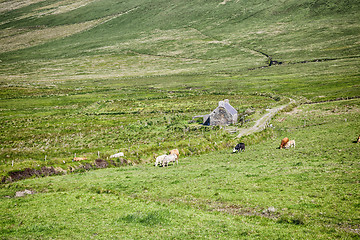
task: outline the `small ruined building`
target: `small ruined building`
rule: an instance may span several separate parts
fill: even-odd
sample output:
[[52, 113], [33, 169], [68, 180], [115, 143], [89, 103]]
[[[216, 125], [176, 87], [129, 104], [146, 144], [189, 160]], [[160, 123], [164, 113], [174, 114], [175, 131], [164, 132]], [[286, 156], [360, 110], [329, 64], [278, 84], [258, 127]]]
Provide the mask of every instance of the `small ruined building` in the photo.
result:
[[206, 125], [216, 126], [219, 125], [225, 125], [236, 124], [238, 119], [238, 113], [236, 109], [229, 104], [229, 100], [225, 99], [224, 101], [220, 101], [218, 107], [209, 114], [205, 115], [197, 116], [193, 117], [193, 119], [196, 118], [203, 117], [203, 124]]

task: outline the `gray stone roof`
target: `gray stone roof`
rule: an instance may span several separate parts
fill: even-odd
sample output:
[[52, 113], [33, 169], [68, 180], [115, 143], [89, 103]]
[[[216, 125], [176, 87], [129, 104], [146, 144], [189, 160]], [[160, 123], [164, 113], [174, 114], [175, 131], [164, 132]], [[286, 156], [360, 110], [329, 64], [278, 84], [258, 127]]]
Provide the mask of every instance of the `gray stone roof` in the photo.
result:
[[238, 113], [237, 110], [228, 103], [225, 103], [225, 108], [228, 112], [229, 111], [230, 114], [234, 115]]
[[231, 115], [234, 115], [238, 113], [236, 109], [229, 104], [229, 100], [227, 99], [223, 100], [225, 101], [220, 101], [219, 104], [219, 108], [220, 106], [225, 108]]

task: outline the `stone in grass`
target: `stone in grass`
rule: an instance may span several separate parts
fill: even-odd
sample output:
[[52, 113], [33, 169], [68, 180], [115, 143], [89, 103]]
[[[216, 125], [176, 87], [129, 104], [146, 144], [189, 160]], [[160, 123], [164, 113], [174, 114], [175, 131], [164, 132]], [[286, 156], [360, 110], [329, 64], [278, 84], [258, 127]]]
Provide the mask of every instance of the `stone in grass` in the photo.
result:
[[36, 193], [33, 191], [25, 189], [24, 191], [20, 191], [16, 192], [15, 197], [22, 197], [26, 195], [30, 195]]
[[270, 215], [271, 215], [271, 214], [276, 212], [276, 208], [272, 206], [270, 207], [262, 212], [264, 213], [262, 214]]

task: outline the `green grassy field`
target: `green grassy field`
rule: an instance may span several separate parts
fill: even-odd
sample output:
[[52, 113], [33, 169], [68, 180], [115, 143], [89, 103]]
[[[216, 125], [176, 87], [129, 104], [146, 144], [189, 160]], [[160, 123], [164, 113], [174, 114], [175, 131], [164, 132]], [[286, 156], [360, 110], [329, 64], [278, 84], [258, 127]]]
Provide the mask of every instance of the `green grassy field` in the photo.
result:
[[[291, 237], [295, 239], [357, 239], [359, 223], [359, 145], [352, 142], [353, 129], [359, 129], [359, 100], [344, 101], [300, 106], [292, 111], [279, 114], [273, 121], [276, 136], [261, 143], [248, 146], [245, 152], [233, 155], [229, 149], [198, 156], [181, 157], [179, 165], [165, 168], [157, 168], [150, 164], [98, 170], [79, 174], [23, 180], [1, 188], [1, 196], [13, 196], [18, 190], [31, 189], [37, 193], [21, 198], [3, 198], [1, 206], [2, 216], [2, 234], [16, 238], [102, 238], [144, 238], [148, 239], [165, 238], [202, 239], [207, 238], [284, 239]], [[296, 148], [285, 150], [276, 149], [283, 135], [296, 140]]]
[[[1, 208], [0, 235], [2, 239], [84, 238], [117, 239], [358, 239], [360, 226], [359, 201], [359, 145], [354, 142], [359, 134], [360, 84], [360, 3], [350, 0], [250, 1], [236, 0], [189, 1], [135, 0], [131, 1], [93, 0], [12, 1], [0, 1], [0, 177], [6, 179], [11, 173], [28, 168], [55, 167], [68, 171], [88, 163], [93, 164], [96, 158], [106, 159], [112, 154], [123, 150], [128, 165], [90, 171], [81, 168], [71, 174], [3, 183], [0, 188]], [[210, 113], [225, 98], [242, 114], [250, 108], [254, 113], [246, 118], [247, 122], [226, 128], [204, 126], [191, 121], [193, 116]], [[272, 128], [238, 139], [229, 130], [251, 127], [269, 109], [289, 103], [291, 98], [295, 101], [271, 120]], [[180, 149], [180, 165], [160, 168], [153, 167], [154, 157], [174, 148]], [[296, 148], [287, 150], [276, 149], [284, 136], [296, 140]], [[246, 152], [231, 155], [233, 146], [240, 141], [247, 144]], [[14, 199], [15, 192], [25, 189], [35, 190], [36, 194]], [[88, 158], [82, 162], [71, 162], [74, 155]]]

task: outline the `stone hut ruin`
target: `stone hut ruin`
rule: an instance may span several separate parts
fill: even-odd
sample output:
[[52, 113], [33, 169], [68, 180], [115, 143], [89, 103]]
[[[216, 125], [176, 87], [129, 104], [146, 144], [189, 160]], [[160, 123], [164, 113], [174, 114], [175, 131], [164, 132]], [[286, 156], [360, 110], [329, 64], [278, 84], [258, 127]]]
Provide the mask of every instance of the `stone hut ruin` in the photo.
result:
[[232, 124], [236, 124], [238, 119], [238, 113], [236, 109], [229, 104], [229, 100], [225, 99], [224, 101], [220, 101], [218, 107], [209, 114], [200, 116], [196, 116], [193, 118], [203, 117], [203, 124], [206, 125], [216, 126], [220, 125], [224, 126]]

